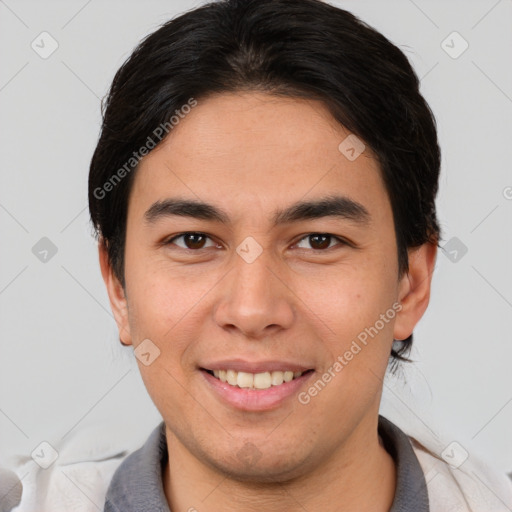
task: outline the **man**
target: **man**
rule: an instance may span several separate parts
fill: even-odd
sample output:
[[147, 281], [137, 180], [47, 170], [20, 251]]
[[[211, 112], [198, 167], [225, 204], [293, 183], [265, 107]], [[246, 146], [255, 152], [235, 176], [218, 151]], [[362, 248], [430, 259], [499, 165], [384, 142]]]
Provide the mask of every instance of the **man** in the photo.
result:
[[122, 344], [133, 345], [145, 386], [164, 420], [141, 449], [124, 460], [111, 479], [105, 502], [105, 511], [330, 510], [376, 511], [511, 510], [511, 490], [504, 478], [451, 469], [378, 413], [383, 383], [389, 361], [400, 362], [411, 346], [413, 329], [427, 308], [439, 234], [435, 205], [440, 163], [435, 121], [418, 88], [418, 79], [404, 55], [387, 39], [345, 11], [316, 0], [225, 0], [203, 6], [172, 20], [144, 40], [116, 74], [106, 104], [101, 136], [91, 163], [89, 183], [90, 214], [99, 236], [100, 263]]

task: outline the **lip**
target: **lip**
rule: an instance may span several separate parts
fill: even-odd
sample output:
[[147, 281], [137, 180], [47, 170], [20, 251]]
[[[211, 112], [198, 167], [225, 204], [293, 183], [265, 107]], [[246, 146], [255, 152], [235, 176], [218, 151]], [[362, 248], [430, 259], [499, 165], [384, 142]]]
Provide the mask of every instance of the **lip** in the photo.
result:
[[[288, 399], [297, 394], [301, 387], [305, 386], [307, 382], [315, 373], [315, 371], [310, 371], [291, 381], [280, 385], [261, 390], [239, 388], [223, 382], [209, 373], [204, 368], [200, 368], [200, 372], [204, 379], [207, 386], [212, 392], [217, 397], [224, 403], [240, 411], [253, 412], [260, 412], [273, 410], [279, 408]], [[212, 369], [233, 369], [238, 368], [242, 371], [249, 371], [241, 369], [240, 365], [232, 367], [226, 366], [211, 368]], [[297, 371], [305, 371], [308, 369], [302, 369], [296, 366]], [[250, 373], [258, 373], [258, 371], [251, 369]], [[280, 367], [273, 371], [277, 371], [283, 367], [281, 362]], [[267, 372], [269, 366], [265, 366]], [[293, 366], [288, 367], [291, 371]]]
[[200, 368], [210, 370], [229, 370], [240, 371], [250, 373], [259, 373], [277, 371], [283, 371], [304, 372], [313, 369], [313, 365], [308, 366], [304, 366], [296, 362], [279, 360], [257, 361], [252, 362], [239, 359], [231, 359], [229, 360], [211, 362], [206, 362], [200, 365]]

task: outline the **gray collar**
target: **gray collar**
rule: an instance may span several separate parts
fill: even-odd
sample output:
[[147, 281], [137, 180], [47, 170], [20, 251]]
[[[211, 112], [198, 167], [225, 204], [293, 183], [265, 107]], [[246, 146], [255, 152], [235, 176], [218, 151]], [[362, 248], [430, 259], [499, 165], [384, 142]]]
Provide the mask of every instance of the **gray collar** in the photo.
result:
[[404, 432], [391, 422], [382, 416], [379, 416], [379, 423], [378, 430], [385, 448], [394, 459], [397, 469], [397, 478], [395, 496], [392, 506], [389, 512], [429, 512], [429, 504], [427, 487], [423, 471], [415, 454], [408, 436]]
[[[125, 459], [116, 471], [108, 488], [105, 504], [104, 512], [170, 512], [163, 489], [162, 474], [168, 459], [164, 421], [152, 433], [142, 448], [134, 452]], [[429, 512], [428, 492], [423, 472], [408, 437], [399, 428], [384, 417], [380, 416], [378, 430], [386, 449], [394, 459], [397, 467], [397, 485], [394, 500], [390, 512]]]

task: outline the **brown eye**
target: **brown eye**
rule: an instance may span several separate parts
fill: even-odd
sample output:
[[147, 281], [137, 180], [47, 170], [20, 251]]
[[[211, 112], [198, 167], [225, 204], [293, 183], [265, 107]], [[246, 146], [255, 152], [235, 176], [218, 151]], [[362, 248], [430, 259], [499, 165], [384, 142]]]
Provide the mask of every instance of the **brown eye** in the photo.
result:
[[203, 248], [204, 244], [205, 244], [206, 238], [204, 235], [193, 233], [184, 236], [185, 245], [189, 248], [192, 249], [199, 249]]
[[309, 237], [310, 241], [310, 245], [315, 249], [325, 249], [329, 247], [331, 241], [331, 237], [328, 235], [316, 234]]
[[[174, 244], [183, 249], [198, 250], [215, 245], [208, 236], [202, 233], [190, 232], [178, 235], [167, 242], [168, 245]], [[206, 245], [208, 240], [210, 240], [210, 245], [208, 246]]]
[[[338, 245], [345, 245], [344, 241], [333, 235], [322, 233], [314, 233], [308, 235], [301, 239], [296, 247], [317, 250], [324, 250], [334, 246], [330, 244], [334, 241], [338, 243]], [[309, 245], [309, 247], [306, 246]]]

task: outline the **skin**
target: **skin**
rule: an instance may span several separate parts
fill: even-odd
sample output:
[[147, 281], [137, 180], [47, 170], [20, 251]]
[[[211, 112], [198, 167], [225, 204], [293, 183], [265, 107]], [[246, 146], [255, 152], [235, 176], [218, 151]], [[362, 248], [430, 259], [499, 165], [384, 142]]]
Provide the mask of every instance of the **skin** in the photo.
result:
[[[125, 290], [116, 278], [100, 242], [100, 264], [122, 341], [135, 347], [148, 338], [162, 351], [150, 366], [138, 362], [146, 388], [165, 421], [169, 459], [163, 478], [166, 497], [173, 511], [261, 510], [320, 511], [350, 510], [388, 511], [392, 504], [396, 482], [395, 463], [380, 443], [377, 428], [379, 404], [392, 341], [408, 337], [427, 307], [437, 247], [430, 243], [409, 251], [409, 273], [399, 277], [392, 210], [377, 163], [368, 148], [354, 161], [349, 161], [337, 148], [348, 135], [320, 102], [270, 96], [260, 92], [215, 95], [201, 101], [159, 146], [140, 162], [129, 201], [125, 255]], [[299, 361], [315, 371], [300, 391], [305, 391], [349, 348], [352, 341], [397, 302], [402, 309], [306, 406], [293, 395], [272, 411], [245, 411], [223, 402], [207, 383], [199, 367], [206, 361], [227, 359]], [[333, 216], [272, 225], [272, 214], [298, 201], [321, 199], [334, 191], [362, 204], [370, 214], [367, 224]], [[229, 223], [178, 216], [164, 216], [149, 224], [143, 215], [155, 202], [171, 197], [205, 201], [227, 212]], [[250, 235], [261, 245], [262, 253], [249, 264], [235, 250]], [[203, 232], [210, 237], [200, 251], [184, 239], [168, 240], [185, 232]], [[307, 235], [324, 232], [351, 243], [343, 245], [334, 237], [325, 249]]]

